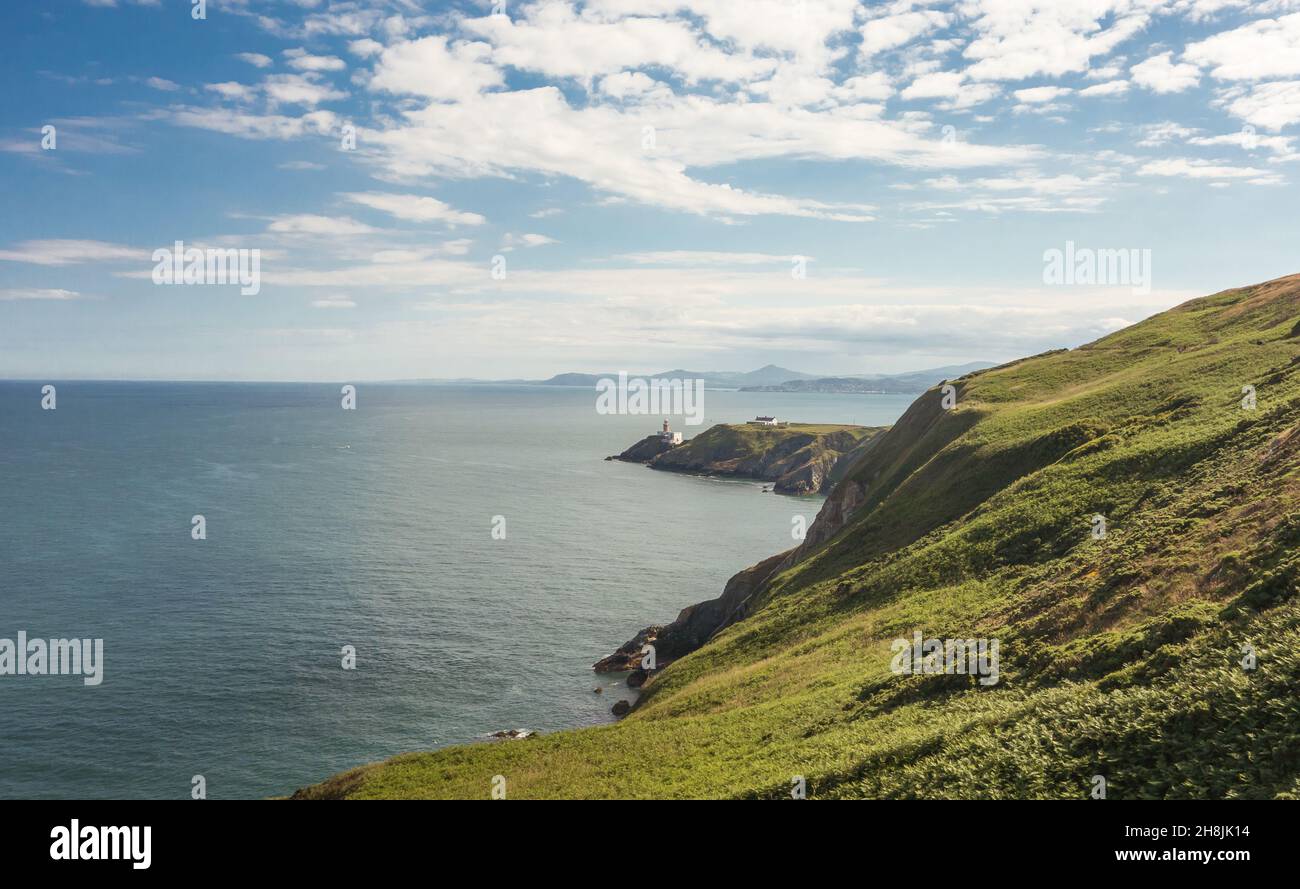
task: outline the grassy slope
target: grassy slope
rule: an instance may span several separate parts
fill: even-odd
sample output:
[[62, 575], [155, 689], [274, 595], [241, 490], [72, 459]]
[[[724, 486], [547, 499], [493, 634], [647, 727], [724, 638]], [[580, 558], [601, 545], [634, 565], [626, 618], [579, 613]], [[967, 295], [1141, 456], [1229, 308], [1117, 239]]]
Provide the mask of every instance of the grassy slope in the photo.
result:
[[[1041, 356], [965, 378], [957, 410], [943, 412], [931, 390], [869, 448], [846, 481], [866, 485], [867, 501], [842, 531], [775, 579], [749, 617], [656, 676], [640, 706], [620, 723], [517, 742], [478, 745], [405, 756], [340, 775], [303, 792], [308, 796], [401, 797], [487, 797], [493, 774], [505, 775], [510, 797], [783, 797], [794, 774], [806, 776], [813, 797], [1086, 797], [1094, 774], [1106, 775], [1110, 798], [1300, 796], [1300, 606], [1294, 596], [1300, 569], [1300, 352], [1300, 276], [1197, 300], [1077, 350]], [[936, 636], [1000, 638], [1002, 682], [992, 689], [974, 687], [966, 676], [893, 676], [888, 643], [917, 629]], [[1256, 649], [1259, 668], [1249, 673], [1239, 665], [1244, 642]], [[1108, 517], [1107, 539], [1090, 539], [1090, 516]], [[1258, 390], [1258, 409], [1246, 412], [1239, 404], [1246, 383]]]

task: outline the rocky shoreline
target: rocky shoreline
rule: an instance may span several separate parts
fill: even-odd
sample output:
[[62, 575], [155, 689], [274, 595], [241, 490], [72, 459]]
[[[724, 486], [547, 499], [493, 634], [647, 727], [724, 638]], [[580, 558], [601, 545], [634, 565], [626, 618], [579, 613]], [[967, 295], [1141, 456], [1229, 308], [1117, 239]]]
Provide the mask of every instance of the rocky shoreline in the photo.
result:
[[[763, 590], [767, 581], [798, 551], [791, 550], [773, 556], [736, 574], [728, 581], [720, 597], [688, 606], [669, 624], [646, 627], [608, 656], [592, 665], [595, 673], [629, 672], [626, 682], [633, 689], [652, 682], [654, 672], [701, 647], [720, 631], [748, 615], [748, 605], [755, 595]], [[655, 670], [642, 669], [645, 646], [653, 646]], [[643, 695], [627, 709], [633, 709], [644, 699]]]
[[[868, 499], [866, 482], [844, 478], [849, 468], [880, 440], [877, 434], [884, 429], [869, 429], [856, 444], [836, 457], [836, 461], [844, 461], [832, 482], [829, 474], [824, 482], [832, 488], [800, 546], [772, 556], [733, 575], [728, 581], [719, 597], [683, 608], [672, 623], [645, 627], [611, 654], [594, 663], [593, 671], [597, 673], [628, 673], [629, 688], [652, 683], [654, 672], [703, 646], [718, 633], [747, 616], [751, 605], [766, 590], [771, 578], [796, 564], [809, 552], [836, 534]], [[715, 427], [690, 442], [673, 445], [653, 434], [612, 459], [648, 463], [652, 468], [687, 471], [673, 466], [660, 465], [662, 455], [685, 449], [693, 442], [722, 427]], [[643, 669], [644, 649], [653, 645], [655, 670]], [[621, 716], [633, 709], [645, 698], [645, 694], [614, 715]], [[778, 459], [767, 464], [782, 466]]]

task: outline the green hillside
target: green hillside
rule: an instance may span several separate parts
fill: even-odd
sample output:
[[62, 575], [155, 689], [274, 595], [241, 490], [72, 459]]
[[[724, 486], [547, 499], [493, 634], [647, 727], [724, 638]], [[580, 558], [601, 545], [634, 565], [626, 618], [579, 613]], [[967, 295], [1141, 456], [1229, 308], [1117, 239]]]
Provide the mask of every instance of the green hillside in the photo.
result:
[[[800, 550], [790, 553], [748, 599], [746, 616], [654, 676], [637, 708], [617, 724], [510, 742], [411, 754], [342, 774], [298, 794], [305, 797], [488, 797], [494, 774], [506, 777], [508, 797], [788, 797], [793, 775], [806, 777], [809, 797], [1088, 797], [1095, 774], [1106, 777], [1108, 798], [1300, 797], [1300, 500], [1300, 275], [1199, 299], [1079, 349], [1046, 354], [962, 378], [955, 409], [944, 410], [939, 389], [924, 393], [891, 429], [873, 438], [828, 499]], [[1000, 640], [1000, 681], [991, 687], [961, 674], [898, 675], [891, 671], [891, 641], [921, 630], [927, 637]], [[1254, 410], [1242, 406], [1246, 385], [1257, 393]], [[1097, 515], [1105, 519], [1105, 536], [1093, 537]]]

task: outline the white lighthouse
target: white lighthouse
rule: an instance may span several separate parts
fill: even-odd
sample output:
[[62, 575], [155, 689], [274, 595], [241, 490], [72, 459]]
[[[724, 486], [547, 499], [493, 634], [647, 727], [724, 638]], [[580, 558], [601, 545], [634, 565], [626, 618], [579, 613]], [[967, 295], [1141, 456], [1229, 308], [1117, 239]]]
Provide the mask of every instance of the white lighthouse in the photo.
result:
[[676, 445], [683, 442], [682, 433], [671, 431], [668, 419], [665, 417], [660, 435], [661, 440], [671, 445]]

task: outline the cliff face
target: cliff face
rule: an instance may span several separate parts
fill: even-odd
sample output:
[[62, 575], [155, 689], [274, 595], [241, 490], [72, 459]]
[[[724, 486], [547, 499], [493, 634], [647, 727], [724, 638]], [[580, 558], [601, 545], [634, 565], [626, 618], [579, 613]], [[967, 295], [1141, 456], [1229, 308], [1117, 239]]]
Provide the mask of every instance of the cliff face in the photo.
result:
[[652, 434], [629, 448], [620, 454], [609, 458], [626, 462], [650, 463], [656, 458], [675, 447], [657, 434]]
[[[975, 409], [946, 410], [941, 387], [935, 387], [912, 404], [896, 424], [864, 439], [841, 460], [832, 489], [799, 546], [733, 575], [721, 597], [683, 610], [675, 622], [657, 630], [660, 636], [678, 640], [669, 659], [689, 653], [680, 643], [699, 638], [696, 647], [745, 615], [740, 610], [724, 607], [733, 584], [744, 589], [747, 603], [767, 592], [770, 581], [818, 551], [850, 525], [859, 514], [865, 515], [897, 493], [908, 512], [913, 512], [911, 525], [894, 525], [892, 537], [910, 542], [967, 510], [983, 486], [960, 472], [945, 471], [945, 467], [965, 459], [965, 454], [944, 451], [980, 420], [982, 413]], [[1097, 434], [1097, 430], [1085, 424], [1035, 438], [1028, 447], [1016, 448], [1001, 462], [1008, 471], [1004, 482], [1059, 458]], [[913, 493], [929, 492], [929, 500], [939, 507], [934, 513], [915, 514]], [[956, 405], [961, 403], [965, 387], [984, 369], [953, 381]], [[1001, 368], [1011, 368], [1033, 358], [1008, 363]], [[1033, 357], [1042, 358], [1066, 351], [1062, 350]]]
[[[1087, 798], [1097, 774], [1106, 778], [1108, 798], [1300, 798], [1300, 405], [1300, 275], [1201, 298], [1075, 350], [1050, 353], [960, 378], [956, 406], [946, 410], [939, 389], [925, 393], [891, 429], [868, 442], [834, 488], [803, 545], [735, 575], [718, 599], [687, 608], [653, 635], [660, 662], [632, 713], [615, 725], [552, 735], [530, 744], [459, 748], [409, 756], [345, 774], [306, 792], [316, 796], [485, 796], [484, 775], [510, 775], [512, 797], [788, 797], [790, 774], [806, 778], [808, 797]], [[961, 672], [898, 670], [891, 653], [919, 633], [927, 639], [998, 642], [1000, 672], [991, 684]]]
[[883, 428], [805, 424], [786, 424], [777, 428], [747, 424], [719, 424], [673, 448], [652, 435], [614, 459], [644, 463], [661, 470], [749, 478], [773, 483], [775, 492], [786, 494], [814, 494], [828, 490], [865, 443], [880, 433]]
[[747, 616], [751, 598], [791, 553], [780, 553], [734, 575], [726, 584], [720, 597], [683, 608], [675, 620], [668, 625], [647, 627], [609, 656], [596, 663], [592, 669], [599, 673], [630, 671], [641, 668], [643, 647], [648, 644], [654, 645], [657, 664], [662, 667], [702, 646], [719, 631]]

